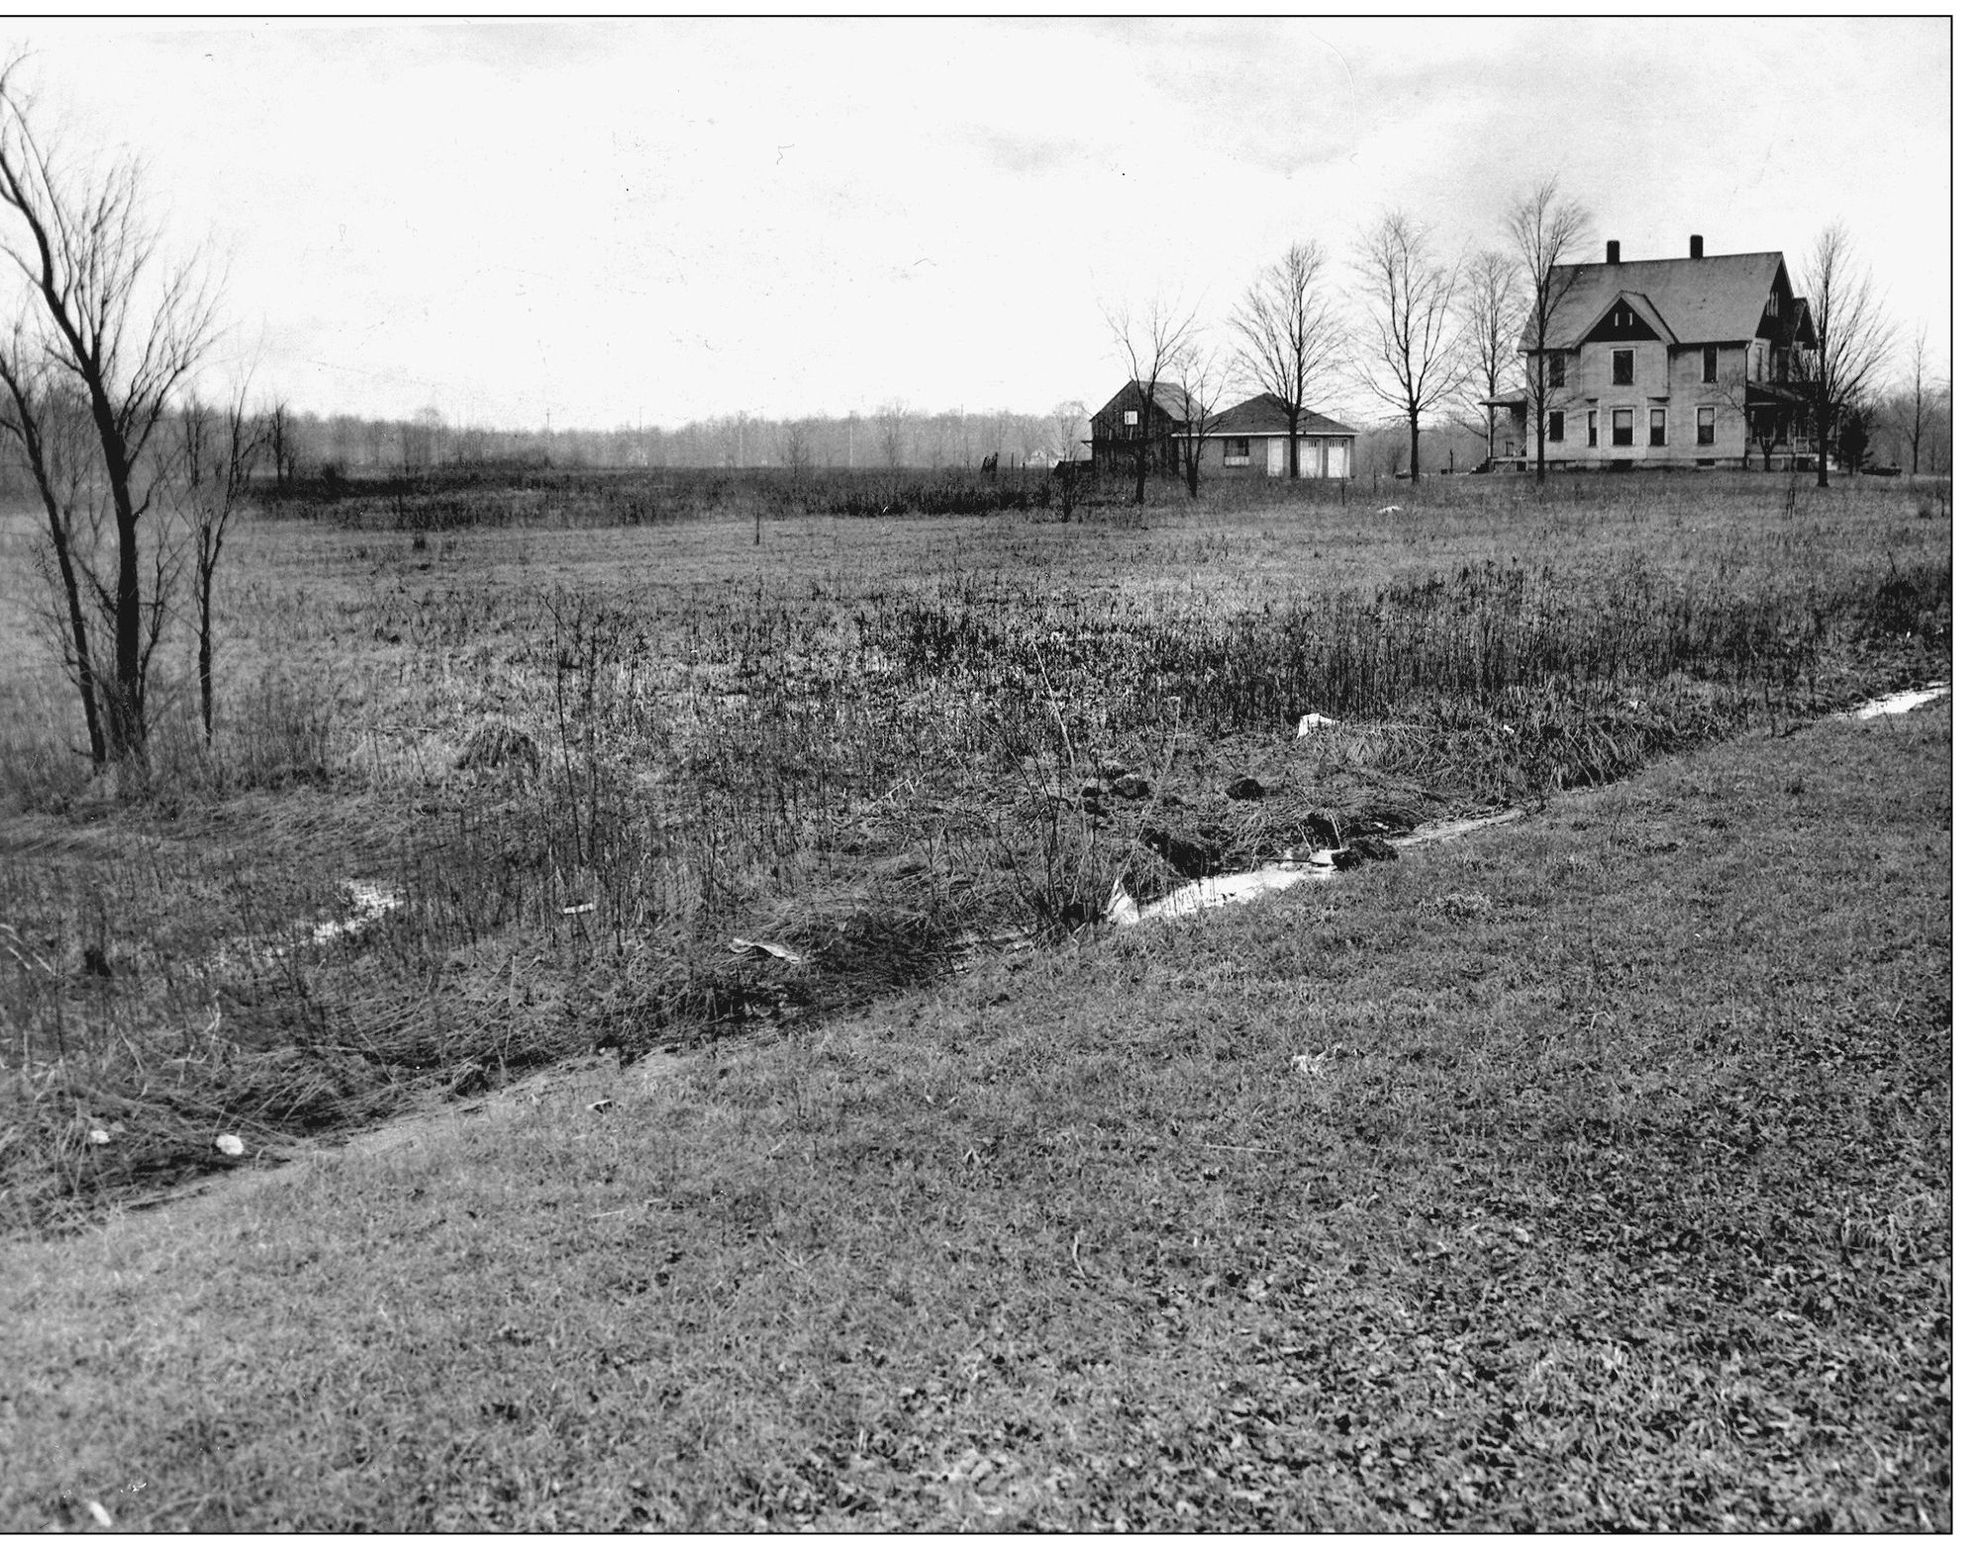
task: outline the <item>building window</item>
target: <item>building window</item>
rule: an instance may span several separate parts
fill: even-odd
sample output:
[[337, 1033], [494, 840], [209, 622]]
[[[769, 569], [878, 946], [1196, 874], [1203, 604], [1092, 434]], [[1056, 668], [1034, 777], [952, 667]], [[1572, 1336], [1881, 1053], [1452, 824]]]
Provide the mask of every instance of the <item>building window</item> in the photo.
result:
[[1139, 422], [1139, 411], [1131, 409], [1123, 411], [1123, 422], [1126, 427], [1136, 427]]
[[1633, 409], [1615, 409], [1612, 414], [1612, 444], [1619, 447], [1633, 446]]
[[1223, 443], [1223, 463], [1227, 466], [1245, 466], [1250, 464], [1250, 454], [1249, 437], [1228, 437]]
[[1714, 407], [1699, 407], [1697, 411], [1697, 445], [1708, 446], [1715, 444], [1715, 429], [1716, 411]]
[[1661, 447], [1666, 445], [1666, 410], [1654, 407], [1650, 412], [1650, 446]]
[[1563, 388], [1566, 383], [1566, 356], [1557, 352], [1547, 355], [1547, 384], [1549, 388]]
[[1707, 384], [1717, 383], [1718, 351], [1716, 345], [1704, 345], [1702, 351], [1702, 381]]
[[1618, 349], [1613, 352], [1613, 384], [1618, 385], [1632, 385], [1634, 380], [1634, 349]]
[[1586, 443], [1589, 448], [1595, 448], [1598, 444], [1598, 416], [1596, 410], [1589, 410], [1586, 415]]
[[1554, 444], [1563, 443], [1565, 439], [1565, 415], [1563, 410], [1551, 410], [1548, 415], [1548, 424], [1547, 441]]
[[1615, 328], [1624, 330], [1633, 327], [1635, 320], [1634, 312], [1624, 305], [1618, 304], [1614, 311], [1613, 320]]

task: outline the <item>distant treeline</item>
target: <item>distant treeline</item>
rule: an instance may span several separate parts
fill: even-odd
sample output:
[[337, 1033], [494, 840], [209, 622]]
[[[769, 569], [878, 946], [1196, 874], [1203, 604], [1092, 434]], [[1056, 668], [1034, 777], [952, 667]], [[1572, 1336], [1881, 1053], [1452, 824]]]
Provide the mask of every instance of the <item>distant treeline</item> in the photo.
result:
[[609, 430], [496, 430], [448, 423], [433, 409], [407, 421], [296, 413], [288, 419], [296, 469], [307, 477], [330, 471], [346, 476], [458, 466], [814, 468], [977, 468], [985, 457], [998, 455], [1000, 468], [1052, 464], [1087, 434], [1086, 412], [1076, 403], [1057, 415], [955, 410], [929, 414], [892, 406], [864, 415], [773, 420], [741, 413], [669, 428], [623, 426]]
[[[451, 467], [819, 469], [975, 469], [994, 454], [1002, 471], [1087, 456], [1087, 414], [1081, 403], [1070, 403], [1048, 415], [957, 410], [926, 414], [893, 407], [865, 415], [775, 419], [738, 414], [688, 423], [677, 428], [623, 426], [612, 430], [495, 430], [449, 424], [431, 410], [410, 421], [290, 414], [291, 465], [305, 478], [329, 473], [368, 477]], [[1485, 454], [1484, 437], [1454, 423], [1425, 426], [1421, 451], [1426, 473], [1472, 468]], [[1358, 471], [1391, 474], [1408, 467], [1408, 437], [1401, 425], [1365, 428], [1358, 446]]]

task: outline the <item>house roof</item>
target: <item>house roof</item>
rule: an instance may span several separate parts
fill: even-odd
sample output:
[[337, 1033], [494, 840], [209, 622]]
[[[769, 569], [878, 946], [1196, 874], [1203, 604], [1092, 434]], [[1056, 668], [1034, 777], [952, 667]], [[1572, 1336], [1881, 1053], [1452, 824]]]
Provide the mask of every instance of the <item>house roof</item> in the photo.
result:
[[[1287, 403], [1275, 393], [1261, 393], [1215, 416], [1208, 424], [1205, 433], [1214, 436], [1284, 435], [1288, 430], [1289, 409]], [[1358, 431], [1303, 406], [1296, 433], [1300, 435], [1320, 434], [1354, 436]]]
[[[1670, 341], [1685, 345], [1749, 340], [1757, 336], [1768, 296], [1785, 263], [1779, 251], [1709, 257], [1560, 265], [1555, 270], [1556, 286], [1565, 286], [1548, 330], [1549, 346], [1576, 347], [1621, 295], [1646, 300], [1651, 313], [1669, 330]], [[1530, 320], [1521, 339], [1521, 350], [1535, 348], [1533, 324]]]

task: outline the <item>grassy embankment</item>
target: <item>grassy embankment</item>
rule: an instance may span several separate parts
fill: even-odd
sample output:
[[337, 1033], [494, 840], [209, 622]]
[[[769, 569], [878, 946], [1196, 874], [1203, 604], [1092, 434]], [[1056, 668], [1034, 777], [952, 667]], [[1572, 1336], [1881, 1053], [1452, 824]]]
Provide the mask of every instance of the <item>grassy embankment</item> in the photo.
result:
[[608, 1072], [516, 1113], [460, 1117], [387, 1149], [319, 1157], [69, 1239], [0, 1246], [0, 1313], [8, 1375], [0, 1394], [0, 1524], [89, 1523], [96, 1502], [124, 1529], [779, 1527], [1950, 1528], [1949, 715], [1936, 707], [1903, 718], [1746, 736], [1656, 765], [1621, 787], [1561, 793], [1528, 820], [1203, 919], [1106, 936], [903, 991], [864, 1011]]
[[[243, 529], [222, 602], [222, 739], [208, 757], [166, 716], [152, 796], [118, 807], [79, 776], [65, 693], [27, 667], [0, 681], [0, 772], [15, 812], [0, 822], [1, 1225], [44, 1224], [216, 1163], [215, 1134], [241, 1134], [252, 1157], [293, 1137], [369, 1121], [433, 1091], [463, 1094], [604, 1042], [635, 1052], [781, 1026], [925, 980], [1013, 935], [1068, 940], [1120, 874], [1145, 898], [1200, 870], [1237, 868], [1324, 828], [1371, 832], [1602, 782], [1736, 730], [1773, 730], [1947, 670], [1949, 529], [1934, 495], [1869, 483], [1817, 494], [1783, 479], [1726, 477], [1562, 483], [1540, 498], [1518, 479], [1428, 485], [1388, 518], [1357, 490], [1255, 490], [1231, 508], [1113, 510], [1065, 527], [1032, 514], [896, 521], [740, 514], [687, 519], [631, 478], [341, 500]], [[310, 927], [349, 915], [357, 879], [406, 899], [378, 925], [318, 946]], [[809, 959], [798, 969], [725, 951], [733, 934], [789, 945]], [[1293, 722], [1308, 709], [1339, 717], [1341, 728], [1295, 742]], [[1239, 777], [1257, 778], [1263, 799], [1228, 798]], [[7, 638], [11, 661], [39, 658], [25, 637]]]

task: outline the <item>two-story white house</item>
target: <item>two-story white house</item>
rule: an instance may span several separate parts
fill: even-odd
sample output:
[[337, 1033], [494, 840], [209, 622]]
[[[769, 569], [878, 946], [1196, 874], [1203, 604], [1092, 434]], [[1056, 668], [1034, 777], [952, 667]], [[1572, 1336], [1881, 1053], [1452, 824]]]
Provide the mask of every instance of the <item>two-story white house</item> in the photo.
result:
[[1524, 390], [1491, 399], [1489, 405], [1510, 411], [1493, 462], [1524, 466], [1535, 457], [1534, 433], [1544, 433], [1546, 465], [1615, 467], [1740, 465], [1755, 457], [1765, 465], [1783, 465], [1809, 449], [1810, 430], [1788, 387], [1796, 351], [1817, 346], [1808, 306], [1794, 295], [1782, 254], [1773, 252], [1704, 257], [1702, 236], [1691, 236], [1689, 257], [1622, 262], [1618, 242], [1608, 242], [1606, 263], [1561, 265], [1554, 272], [1555, 302], [1542, 351], [1531, 322], [1520, 340], [1530, 383], [1536, 370], [1545, 384], [1543, 418], [1528, 424], [1529, 403], [1543, 394]]

